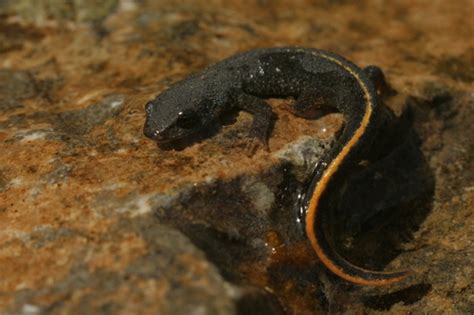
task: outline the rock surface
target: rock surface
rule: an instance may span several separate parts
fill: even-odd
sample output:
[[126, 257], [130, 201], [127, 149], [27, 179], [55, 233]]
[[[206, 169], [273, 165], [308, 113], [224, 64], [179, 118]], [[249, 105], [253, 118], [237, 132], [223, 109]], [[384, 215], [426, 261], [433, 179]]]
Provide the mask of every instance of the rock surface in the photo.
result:
[[[0, 1], [0, 314], [208, 314], [430, 313], [474, 314], [474, 145], [474, 61], [473, 22], [465, 16], [474, 10], [473, 1], [435, 2], [421, 0], [389, 2], [303, 1], [290, 5], [282, 2], [200, 1], [104, 1], [97, 7], [94, 1], [24, 1]], [[267, 151], [261, 149], [249, 157], [245, 141], [252, 118], [243, 112], [211, 136], [180, 150], [162, 150], [142, 135], [145, 103], [173, 82], [237, 52], [261, 46], [310, 46], [335, 51], [362, 66], [375, 64], [383, 68], [392, 87], [399, 93], [385, 101], [398, 113], [408, 99], [413, 108], [414, 122], [423, 155], [401, 150], [397, 157], [418, 162], [399, 168], [381, 165], [350, 179], [342, 204], [353, 205], [354, 213], [343, 213], [340, 240], [343, 252], [361, 265], [374, 268], [399, 269], [407, 267], [415, 271], [410, 278], [393, 286], [376, 288], [350, 286], [329, 274], [318, 262], [295, 221], [295, 203], [300, 185], [308, 176], [312, 167], [332, 143], [343, 120], [337, 113], [312, 121], [296, 118], [287, 109], [292, 100], [270, 100], [278, 117]], [[377, 208], [369, 214], [361, 210], [368, 206]], [[380, 170], [382, 181], [371, 181]]]

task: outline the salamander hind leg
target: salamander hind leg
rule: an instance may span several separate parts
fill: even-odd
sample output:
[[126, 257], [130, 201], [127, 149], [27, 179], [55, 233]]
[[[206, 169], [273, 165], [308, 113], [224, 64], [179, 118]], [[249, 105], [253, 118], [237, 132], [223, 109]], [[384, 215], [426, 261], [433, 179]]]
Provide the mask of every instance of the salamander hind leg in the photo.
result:
[[334, 107], [330, 105], [329, 98], [323, 91], [319, 90], [314, 90], [310, 89], [304, 91], [298, 96], [294, 105], [291, 111], [297, 116], [302, 117], [308, 119], [316, 119], [321, 117], [337, 110]]
[[386, 97], [392, 96], [396, 94], [395, 90], [387, 83], [385, 76], [383, 72], [379, 67], [372, 65], [371, 65], [364, 68], [363, 71], [369, 79], [374, 85], [374, 86], [377, 91], [378, 95], [383, 98]]
[[242, 94], [238, 96], [236, 106], [241, 109], [253, 115], [253, 120], [249, 135], [249, 140], [247, 138], [249, 154], [252, 155], [257, 150], [259, 146], [264, 146], [268, 151], [268, 138], [273, 128], [276, 117], [272, 110], [270, 105], [263, 100], [254, 96], [246, 94]]

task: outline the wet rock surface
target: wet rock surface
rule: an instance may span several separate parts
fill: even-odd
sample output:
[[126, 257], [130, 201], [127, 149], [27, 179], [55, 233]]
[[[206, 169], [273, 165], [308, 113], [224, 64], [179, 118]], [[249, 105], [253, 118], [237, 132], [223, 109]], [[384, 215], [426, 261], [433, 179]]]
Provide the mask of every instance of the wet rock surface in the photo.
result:
[[[356, 5], [343, 1], [311, 1], [288, 5], [266, 2], [186, 2], [105, 1], [98, 7], [91, 1], [34, 1], [0, 2], [0, 314], [190, 314], [451, 313], [474, 313], [474, 175], [473, 164], [474, 104], [472, 23], [465, 15], [474, 8], [471, 1], [442, 2], [410, 1], [387, 2], [366, 1]], [[339, 251], [363, 267], [391, 270], [409, 268], [415, 272], [405, 281], [386, 287], [355, 287], [328, 273], [317, 260], [296, 221], [296, 197], [313, 166], [334, 142], [343, 120], [336, 112], [315, 120], [298, 119], [287, 110], [293, 100], [269, 100], [278, 117], [267, 150], [261, 148], [249, 156], [246, 141], [252, 117], [242, 112], [214, 132], [178, 150], [160, 148], [143, 136], [144, 104], [173, 82], [237, 52], [257, 47], [303, 45], [335, 51], [362, 66], [375, 64], [383, 68], [392, 87], [399, 93], [384, 100], [399, 115], [407, 102], [412, 107], [414, 134], [385, 160], [353, 173], [340, 189], [335, 226]]]

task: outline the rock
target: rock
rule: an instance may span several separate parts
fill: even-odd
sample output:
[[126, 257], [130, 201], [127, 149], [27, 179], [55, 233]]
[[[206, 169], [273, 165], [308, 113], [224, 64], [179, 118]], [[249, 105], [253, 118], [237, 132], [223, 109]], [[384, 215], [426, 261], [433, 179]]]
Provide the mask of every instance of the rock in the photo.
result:
[[[216, 268], [206, 260], [204, 254], [194, 246], [180, 233], [159, 224], [152, 218], [142, 218], [121, 222], [91, 243], [87, 236], [73, 230], [45, 228], [37, 231], [23, 239], [24, 245], [33, 249], [49, 248], [51, 242], [61, 242], [76, 252], [76, 258], [70, 269], [59, 281], [55, 281], [39, 290], [21, 288], [16, 295], [15, 305], [7, 312], [17, 314], [31, 313], [106, 314], [122, 314], [139, 313], [146, 307], [146, 312], [164, 314], [235, 314], [235, 299], [241, 294], [239, 290], [223, 280]], [[50, 257], [56, 262], [44, 268], [51, 268], [57, 261], [54, 257]]]
[[37, 91], [35, 81], [29, 73], [22, 71], [17, 71], [1, 70], [0, 68], [0, 111], [8, 111], [24, 107], [20, 100], [31, 98], [36, 95]]
[[[28, 1], [0, 2], [0, 235], [0, 314], [197, 314], [432, 313], [473, 313], [473, 227], [473, 87], [468, 65], [472, 55], [470, 23], [465, 17], [470, 1], [444, 2], [427, 6], [421, 1], [355, 4], [338, 1], [324, 4], [247, 3], [229, 2], [225, 9], [217, 2], [107, 1], [98, 6], [88, 1], [40, 1], [33, 6]], [[375, 163], [361, 163], [341, 186], [334, 203], [338, 250], [352, 261], [368, 268], [392, 270], [408, 268], [415, 270], [410, 278], [393, 286], [374, 288], [351, 286], [326, 271], [312, 251], [297, 220], [297, 199], [314, 167], [335, 140], [344, 120], [335, 112], [313, 121], [295, 117], [287, 110], [293, 100], [269, 100], [278, 117], [267, 150], [260, 148], [251, 156], [246, 149], [251, 116], [245, 113], [224, 117], [224, 126], [212, 128], [204, 135], [177, 148], [160, 148], [143, 136], [144, 104], [172, 83], [241, 50], [274, 45], [312, 46], [338, 52], [361, 66], [380, 65], [397, 94], [383, 100], [399, 114], [409, 99], [417, 138], [389, 154], [391, 159]]]

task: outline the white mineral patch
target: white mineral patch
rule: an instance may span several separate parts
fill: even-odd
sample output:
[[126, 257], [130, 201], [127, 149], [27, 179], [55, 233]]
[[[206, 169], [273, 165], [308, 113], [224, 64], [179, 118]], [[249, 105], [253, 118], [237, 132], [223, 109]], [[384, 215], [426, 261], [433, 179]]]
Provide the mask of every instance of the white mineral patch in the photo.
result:
[[104, 184], [104, 186], [100, 187], [100, 190], [105, 190], [112, 191], [127, 187], [129, 184], [125, 182], [114, 182], [110, 183]]
[[150, 194], [146, 194], [144, 195], [140, 195], [133, 198], [125, 202], [125, 204], [121, 207], [116, 210], [119, 212], [126, 212], [130, 213], [132, 217], [143, 215], [148, 213], [151, 212], [152, 208], [150, 201], [151, 197], [155, 195]]
[[147, 213], [151, 212], [152, 209], [150, 201], [150, 195], [145, 195], [143, 196], [139, 196], [136, 200], [136, 211], [134, 211], [133, 215], [135, 216], [147, 214]]
[[7, 228], [0, 231], [0, 235], [2, 240], [6, 240], [9, 238], [13, 238], [18, 239], [24, 242], [28, 241], [29, 239], [29, 233], [27, 233], [21, 230], [15, 229]]
[[26, 142], [40, 140], [44, 139], [45, 137], [48, 133], [42, 130], [40, 131], [35, 131], [25, 135], [23, 137], [21, 140], [21, 142]]
[[110, 102], [109, 106], [112, 108], [116, 108], [121, 106], [123, 103], [123, 99], [119, 100], [117, 100]]
[[117, 150], [116, 153], [119, 154], [125, 154], [129, 152], [129, 149], [125, 148], [121, 148]]
[[119, 3], [119, 11], [133, 11], [137, 9], [137, 4], [134, 2], [136, 1], [128, 0], [121, 0]]
[[77, 99], [77, 104], [83, 104], [88, 102], [92, 99], [96, 98], [100, 95], [104, 93], [104, 92], [102, 89], [100, 90], [91, 91], [87, 94], [86, 94], [78, 100]]
[[169, 207], [176, 199], [178, 195], [176, 194], [171, 195], [167, 194], [143, 194], [141, 195], [135, 196], [124, 202], [122, 206], [117, 209], [118, 212], [124, 212], [128, 213], [133, 217], [145, 215], [151, 212], [154, 208], [159, 207]]
[[22, 186], [24, 183], [24, 181], [22, 177], [17, 177], [13, 179], [8, 183], [9, 188], [10, 187], [16, 188]]
[[271, 208], [274, 202], [275, 198], [274, 194], [272, 192], [264, 183], [252, 180], [254, 179], [248, 179], [250, 180], [246, 180], [242, 186], [242, 190], [250, 199], [256, 210], [259, 217], [263, 217], [267, 215]]
[[24, 304], [21, 310], [21, 314], [26, 315], [31, 315], [40, 313], [41, 309], [41, 308], [35, 305], [31, 304]]
[[298, 166], [313, 165], [319, 160], [326, 150], [327, 144], [316, 139], [308, 136], [303, 136], [293, 142], [288, 144], [278, 151], [273, 154], [279, 159], [291, 162], [293, 165]]

